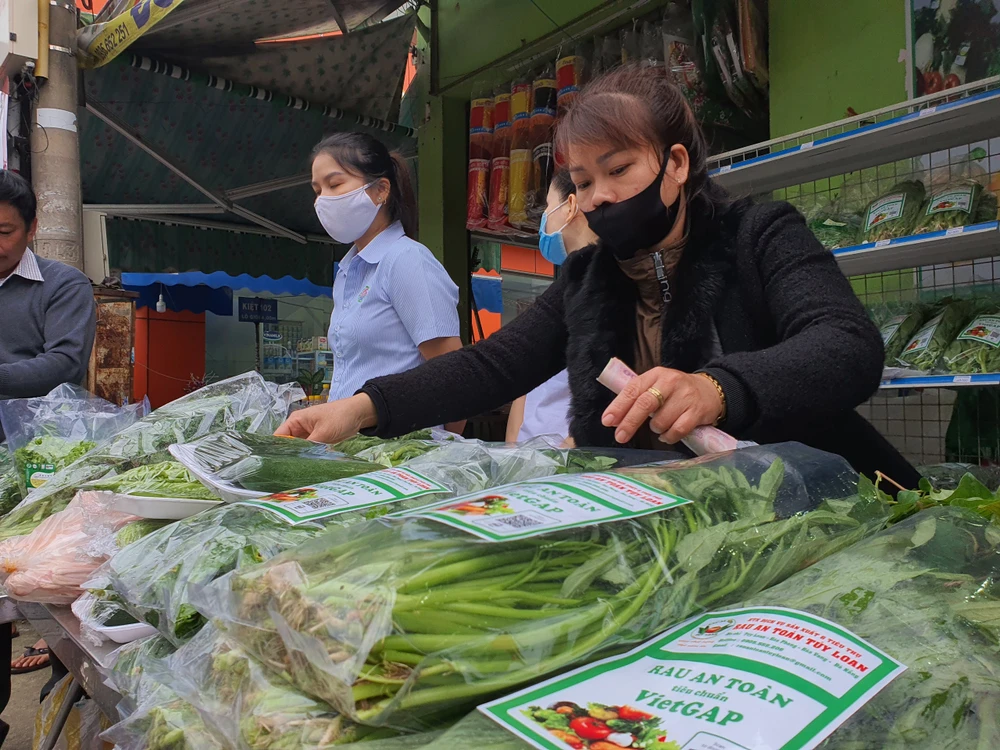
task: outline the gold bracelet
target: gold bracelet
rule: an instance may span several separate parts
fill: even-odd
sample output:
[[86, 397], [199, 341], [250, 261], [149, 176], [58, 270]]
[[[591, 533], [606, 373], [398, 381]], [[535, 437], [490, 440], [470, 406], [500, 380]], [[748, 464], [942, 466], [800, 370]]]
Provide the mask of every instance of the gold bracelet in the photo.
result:
[[716, 426], [725, 419], [727, 411], [727, 405], [726, 396], [722, 387], [716, 379], [706, 372], [698, 372], [697, 374], [709, 380], [715, 388], [718, 393], [722, 407], [720, 415], [712, 426]]

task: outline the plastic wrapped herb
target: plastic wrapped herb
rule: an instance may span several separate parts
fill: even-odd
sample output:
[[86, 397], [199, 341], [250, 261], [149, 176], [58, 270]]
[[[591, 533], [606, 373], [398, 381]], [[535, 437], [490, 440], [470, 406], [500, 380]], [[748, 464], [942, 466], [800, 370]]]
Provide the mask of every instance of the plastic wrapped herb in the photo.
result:
[[811, 212], [808, 217], [808, 225], [810, 229], [825, 248], [833, 250], [851, 246], [858, 243], [861, 226], [861, 217], [857, 212], [842, 208], [839, 204], [835, 203], [820, 207]]
[[913, 233], [918, 234], [940, 231], [973, 224], [977, 215], [983, 188], [979, 183], [972, 180], [961, 180], [949, 184], [935, 191], [929, 198]]
[[899, 367], [898, 358], [904, 349], [921, 327], [926, 318], [926, 309], [922, 306], [914, 305], [907, 308], [897, 308], [886, 315], [878, 322], [885, 349], [885, 363], [887, 367]]
[[20, 490], [16, 465], [6, 446], [6, 443], [0, 443], [0, 516], [4, 515], [13, 509], [21, 500]]
[[[328, 528], [344, 528], [389, 512], [419, 507], [440, 499], [524, 479], [548, 476], [563, 470], [570, 461], [580, 460], [577, 452], [497, 446], [471, 441], [455, 441], [410, 462], [387, 475], [401, 493], [409, 486], [411, 495], [354, 510], [347, 506], [331, 506], [331, 513], [307, 513], [305, 518], [296, 518], [280, 511], [288, 504], [230, 505], [210, 510], [163, 528], [118, 554], [98, 570], [86, 586], [103, 598], [120, 604], [139, 619], [157, 627], [162, 634], [178, 644], [192, 637], [204, 623], [204, 619], [191, 604], [192, 588], [210, 582], [232, 570], [263, 561], [315, 537]], [[408, 484], [402, 468], [439, 484], [442, 490], [432, 495], [423, 492], [421, 483]], [[356, 498], [370, 489], [351, 480], [344, 486]], [[304, 509], [311, 511], [320, 506], [311, 499]], [[369, 478], [380, 481], [377, 473]]]
[[943, 354], [944, 365], [949, 372], [960, 374], [1000, 373], [1000, 304], [994, 304], [986, 307], [970, 321], [965, 326]]
[[300, 439], [228, 431], [213, 434], [189, 443], [170, 446], [170, 453], [215, 493], [229, 502], [261, 497], [282, 491], [371, 472], [380, 469], [380, 465], [334, 451], [329, 446]]
[[191, 441], [212, 432], [234, 428], [247, 432], [272, 433], [286, 416], [288, 408], [286, 396], [256, 373], [247, 373], [203, 388], [155, 410], [107, 439], [86, 455], [53, 475], [44, 486], [32, 491], [19, 506], [0, 521], [0, 540], [29, 533], [48, 516], [65, 508], [81, 486], [116, 473], [120, 474], [135, 468], [170, 460], [169, 445]]
[[862, 241], [866, 243], [906, 236], [912, 233], [921, 214], [925, 196], [925, 189], [923, 183], [916, 181], [903, 181], [894, 186], [890, 191], [871, 202], [863, 214]]
[[975, 310], [975, 303], [967, 300], [946, 300], [928, 314], [929, 318], [905, 346], [898, 358], [898, 364], [903, 367], [923, 371], [931, 371], [936, 368], [944, 353], [964, 327]]
[[780, 444], [671, 464], [536, 481], [462, 498], [442, 508], [405, 517], [382, 518], [348, 530], [334, 529], [260, 566], [234, 573], [199, 591], [194, 604], [270, 669], [288, 675], [297, 687], [361, 723], [399, 728], [432, 728], [436, 720], [563, 669], [640, 642], [704, 608], [738, 600], [879, 529], [887, 514], [871, 483], [859, 480], [842, 459], [798, 444]]

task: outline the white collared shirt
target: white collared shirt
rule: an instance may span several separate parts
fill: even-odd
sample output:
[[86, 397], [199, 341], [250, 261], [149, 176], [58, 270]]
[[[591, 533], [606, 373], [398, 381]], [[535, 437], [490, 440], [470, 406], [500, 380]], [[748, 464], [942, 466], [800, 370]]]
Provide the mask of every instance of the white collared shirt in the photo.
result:
[[0, 280], [0, 287], [2, 287], [7, 280], [16, 275], [30, 281], [43, 282], [44, 279], [38, 266], [36, 258], [34, 254], [30, 249], [26, 249], [18, 265], [11, 274]]
[[459, 336], [458, 288], [440, 263], [425, 246], [407, 237], [400, 223], [395, 222], [375, 237], [360, 253], [353, 246], [339, 265], [333, 288], [334, 305], [328, 338], [334, 357], [334, 367], [329, 400], [335, 400], [351, 396], [371, 378], [405, 372], [425, 362], [418, 347], [431, 339]]

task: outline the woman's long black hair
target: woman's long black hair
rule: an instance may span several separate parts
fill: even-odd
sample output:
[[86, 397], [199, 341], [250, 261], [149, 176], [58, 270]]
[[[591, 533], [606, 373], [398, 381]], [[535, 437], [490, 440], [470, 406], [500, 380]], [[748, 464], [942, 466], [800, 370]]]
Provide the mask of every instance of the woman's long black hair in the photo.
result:
[[391, 185], [387, 205], [391, 221], [400, 221], [407, 236], [415, 240], [417, 232], [417, 207], [408, 165], [404, 157], [397, 152], [389, 150], [380, 140], [366, 133], [350, 132], [337, 132], [323, 139], [314, 149], [311, 156], [311, 162], [320, 154], [327, 154], [336, 160], [347, 172], [364, 180], [369, 183], [385, 177]]

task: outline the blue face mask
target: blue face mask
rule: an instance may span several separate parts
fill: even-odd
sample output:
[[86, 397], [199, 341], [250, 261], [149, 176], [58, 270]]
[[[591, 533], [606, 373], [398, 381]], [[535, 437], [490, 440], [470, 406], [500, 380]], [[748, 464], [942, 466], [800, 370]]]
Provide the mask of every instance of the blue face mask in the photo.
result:
[[[547, 220], [550, 212], [546, 212], [541, 218], [539, 230], [539, 251], [545, 259], [554, 265], [562, 265], [566, 259], [567, 253], [562, 232], [566, 225], [552, 233], [547, 233]], [[565, 201], [551, 210], [554, 211], [566, 204], [569, 201]]]

